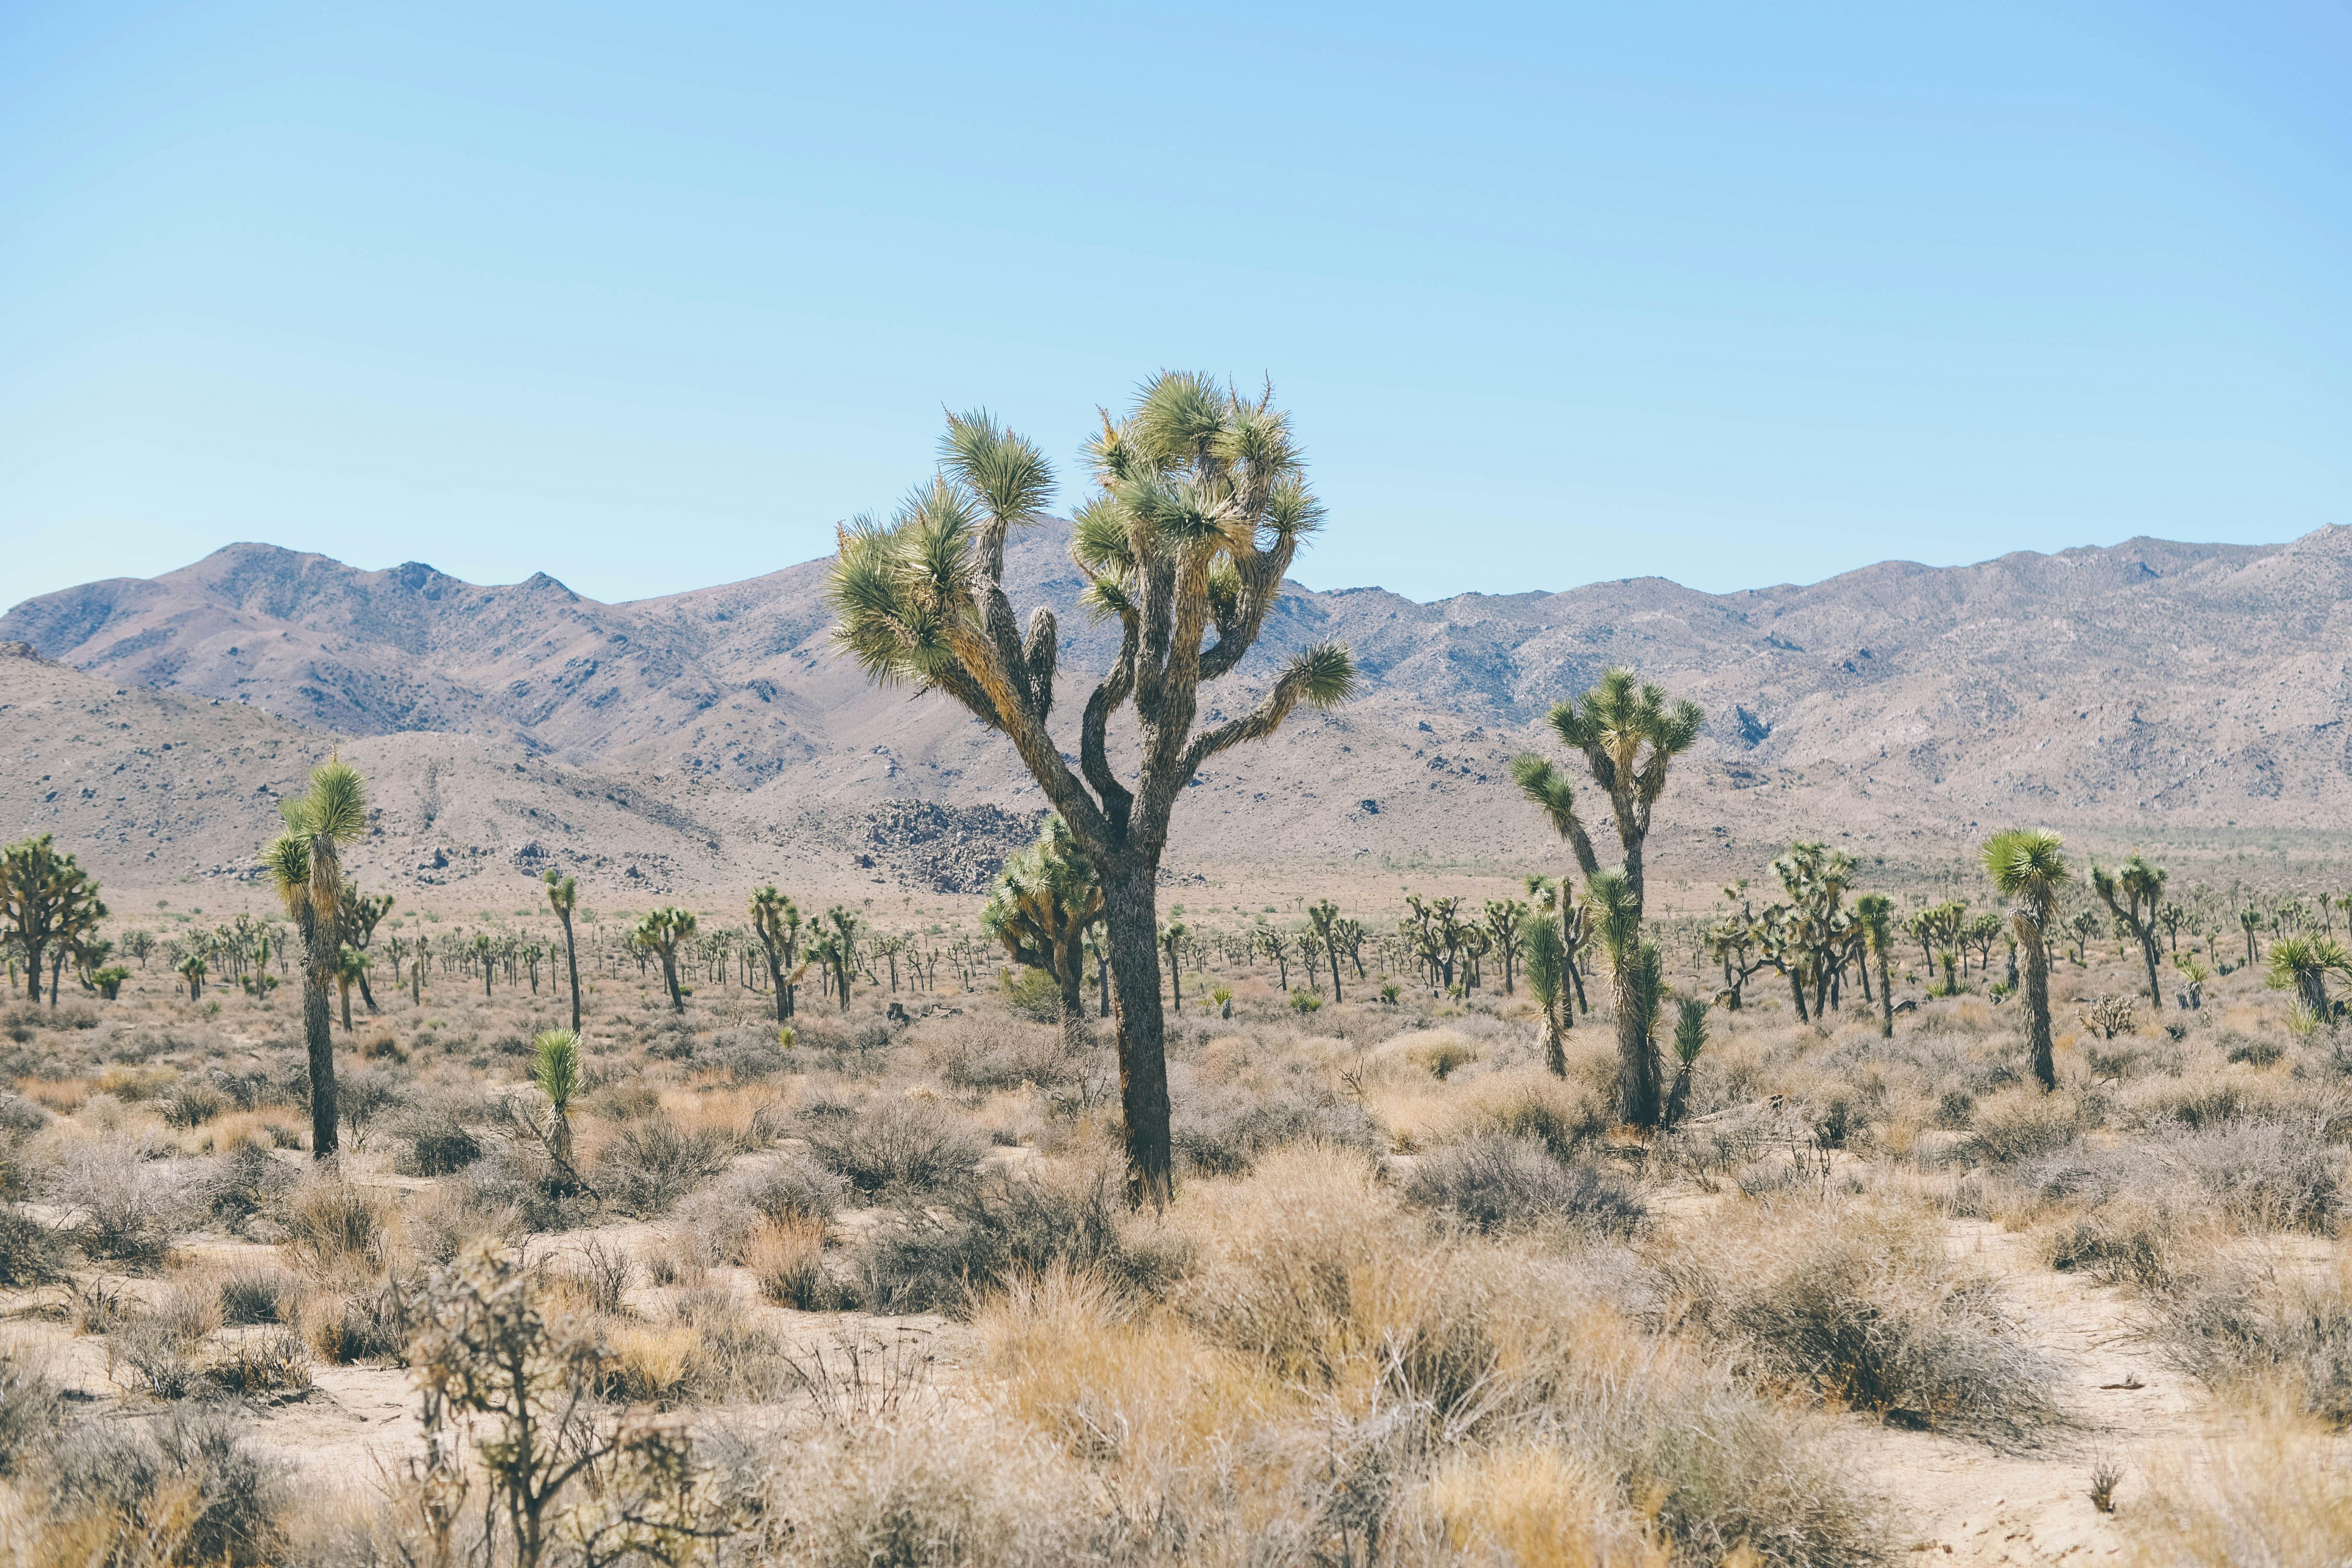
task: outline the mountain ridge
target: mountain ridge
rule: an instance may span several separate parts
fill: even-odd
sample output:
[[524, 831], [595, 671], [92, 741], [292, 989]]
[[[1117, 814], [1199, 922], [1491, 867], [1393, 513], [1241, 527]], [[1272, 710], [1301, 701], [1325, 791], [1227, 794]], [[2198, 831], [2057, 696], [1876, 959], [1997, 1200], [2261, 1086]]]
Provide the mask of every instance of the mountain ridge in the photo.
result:
[[[1826, 830], [1895, 850], [2017, 816], [2129, 834], [2233, 829], [2333, 834], [2352, 806], [2352, 530], [2331, 527], [2283, 545], [2200, 544], [2146, 539], [1944, 567], [1888, 561], [1826, 580], [1708, 595], [1658, 577], [1419, 603], [1381, 587], [1318, 591], [1286, 583], [1253, 656], [1210, 703], [1238, 707], [1293, 648], [1330, 637], [1356, 649], [1363, 691], [1338, 714], [1298, 716], [1274, 741], [1223, 756], [1197, 785], [1217, 806], [1179, 811], [1177, 851], [1197, 863], [1506, 861], [1549, 850], [1513, 800], [1503, 765], [1514, 751], [1549, 742], [1543, 713], [1612, 664], [1627, 663], [1708, 710], [1708, 726], [1660, 816], [1666, 830], [1710, 850]], [[415, 562], [367, 572], [320, 555], [247, 542], [154, 579], [108, 579], [24, 601], [0, 617], [0, 634], [102, 684], [259, 710], [307, 733], [369, 741], [386, 756], [463, 739], [495, 773], [492, 757], [659, 790], [698, 825], [663, 854], [677, 864], [777, 838], [782, 822], [845, 821], [892, 800], [929, 800], [952, 811], [1034, 812], [1043, 803], [1006, 747], [943, 700], [875, 689], [829, 646], [823, 559], [700, 589], [614, 604], [585, 598], [544, 571], [510, 585], [474, 585]], [[1065, 522], [1049, 519], [1014, 536], [1007, 586], [1019, 610], [1045, 603], [1060, 620], [1066, 680], [1082, 684], [1113, 655], [1116, 639], [1081, 610]], [[530, 830], [529, 816], [487, 810], [473, 831], [506, 846]], [[0, 805], [29, 827], [56, 802], [15, 803]], [[429, 837], [434, 824], [416, 807], [401, 830]]]

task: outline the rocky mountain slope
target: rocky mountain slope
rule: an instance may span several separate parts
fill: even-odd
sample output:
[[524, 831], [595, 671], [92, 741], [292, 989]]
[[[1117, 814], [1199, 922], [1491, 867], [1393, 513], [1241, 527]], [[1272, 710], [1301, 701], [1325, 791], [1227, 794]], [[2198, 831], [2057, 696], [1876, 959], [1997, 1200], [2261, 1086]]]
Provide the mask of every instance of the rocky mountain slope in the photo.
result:
[[[2029, 818], [2121, 837], [2332, 835], [2352, 804], [2352, 530], [2329, 529], [2281, 547], [2189, 545], [2147, 541], [1940, 570], [1894, 562], [1816, 584], [1709, 596], [1656, 578], [1421, 605], [1383, 590], [1286, 591], [1257, 653], [1218, 700], [1230, 710], [1289, 648], [1327, 637], [1348, 641], [1365, 672], [1363, 696], [1336, 714], [1298, 717], [1274, 742], [1221, 757], [1180, 817], [1171, 868], [1346, 867], [1389, 872], [1523, 863], [1549, 849], [1502, 774], [1510, 752], [1544, 742], [1543, 712], [1612, 663], [1628, 663], [1707, 708], [1707, 731], [1661, 820], [1671, 839], [1732, 867], [1791, 834], [1841, 835], [1865, 854], [1934, 856], [1982, 823]], [[52, 829], [125, 858], [117, 874], [170, 879], [237, 858], [277, 790], [337, 735], [378, 780], [389, 874], [427, 879], [461, 866], [562, 861], [627, 886], [695, 888], [759, 871], [961, 889], [1043, 804], [1004, 746], [943, 700], [875, 689], [827, 647], [821, 561], [694, 593], [611, 605], [583, 598], [545, 574], [509, 587], [468, 584], [416, 563], [363, 573], [320, 556], [242, 543], [155, 580], [115, 579], [25, 601], [0, 626], [40, 658], [0, 659], [9, 768], [0, 779], [0, 831]], [[1112, 644], [1080, 611], [1064, 524], [1046, 521], [1020, 538], [1011, 556], [1016, 604], [1055, 608], [1073, 680], [1101, 665]], [[109, 791], [117, 763], [148, 788]]]

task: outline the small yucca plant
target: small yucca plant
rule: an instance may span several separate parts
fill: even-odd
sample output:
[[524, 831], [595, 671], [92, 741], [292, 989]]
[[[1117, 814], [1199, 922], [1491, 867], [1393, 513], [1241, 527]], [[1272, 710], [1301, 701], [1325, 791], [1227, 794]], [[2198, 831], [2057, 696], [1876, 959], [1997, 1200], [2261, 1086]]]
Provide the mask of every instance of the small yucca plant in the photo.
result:
[[579, 1036], [567, 1028], [541, 1032], [535, 1038], [534, 1081], [551, 1102], [546, 1136], [547, 1145], [561, 1179], [568, 1183], [577, 1180], [572, 1164], [572, 1141], [567, 1109], [578, 1090], [580, 1076]]

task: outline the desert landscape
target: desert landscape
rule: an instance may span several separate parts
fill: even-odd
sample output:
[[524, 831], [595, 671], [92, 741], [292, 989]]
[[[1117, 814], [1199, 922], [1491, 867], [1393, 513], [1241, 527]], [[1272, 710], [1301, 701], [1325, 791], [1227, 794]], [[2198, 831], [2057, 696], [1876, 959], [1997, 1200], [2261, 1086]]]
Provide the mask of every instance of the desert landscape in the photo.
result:
[[[2152, 544], [1943, 572], [1893, 567], [1727, 601], [1639, 582], [1553, 599], [1436, 605], [1284, 583], [1279, 530], [1213, 534], [1267, 585], [1202, 733], [1255, 710], [1262, 742], [1163, 790], [1166, 853], [1135, 857], [1102, 818], [1112, 794], [1007, 760], [1060, 710], [1053, 746], [1159, 756], [1155, 729], [1078, 734], [1066, 706], [878, 687], [856, 574], [929, 536], [919, 508], [839, 556], [688, 601], [604, 606], [541, 578], [508, 591], [239, 547], [156, 584], [101, 584], [8, 613], [9, 853], [0, 1484], [12, 1553], [26, 1563], [2048, 1563], [2325, 1562], [2344, 1548], [2352, 1259], [2343, 1241], [2352, 911], [2328, 826], [2345, 788], [2334, 531], [2276, 551]], [[998, 594], [1085, 626], [1080, 593], [1148, 581], [1060, 521], [1011, 517], [1003, 574], [962, 578], [975, 627]], [[2305, 604], [2222, 700], [2199, 670], [2248, 596]], [[1134, 639], [1063, 641], [1045, 687], [1134, 679]], [[1999, 652], [2032, 623], [2066, 628], [2026, 665]], [[1142, 900], [1140, 947], [1112, 928], [1123, 875]]]
[[1051, 5], [12, 1], [0, 34], [0, 1568], [2352, 1568], [2352, 11], [2342, 5]]

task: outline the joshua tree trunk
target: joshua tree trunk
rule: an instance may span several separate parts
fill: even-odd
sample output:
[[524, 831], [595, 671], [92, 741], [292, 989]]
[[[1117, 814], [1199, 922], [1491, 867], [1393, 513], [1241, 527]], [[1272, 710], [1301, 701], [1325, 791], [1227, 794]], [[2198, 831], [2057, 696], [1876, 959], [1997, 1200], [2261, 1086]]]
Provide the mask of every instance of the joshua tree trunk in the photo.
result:
[[2024, 982], [2029, 1013], [2029, 1042], [2032, 1068], [2034, 1078], [2046, 1092], [2056, 1089], [2048, 987], [2048, 957], [2044, 942], [2034, 939], [2024, 943], [2026, 959]]
[[1156, 931], [1156, 865], [1104, 869], [1105, 946], [1116, 995], [1123, 1116], [1129, 1138], [1130, 1203], [1163, 1209], [1172, 1192], [1172, 1163]]
[[2152, 930], [2142, 935], [2141, 943], [2152, 1003], [2155, 1009], [2160, 1013], [2164, 1005], [2158, 973], [2157, 945]]
[[1878, 994], [1882, 1014], [1882, 1037], [1892, 1038], [1894, 1032], [1893, 1018], [1894, 1015], [1888, 957], [1882, 947], [1876, 953], [1878, 974]]
[[1806, 1002], [1801, 973], [1793, 968], [1787, 972], [1791, 986], [1795, 1007], [1800, 1022], [1810, 1022], [1811, 1016]]
[[564, 936], [571, 992], [571, 1026], [576, 1036], [581, 1026], [581, 992], [571, 911], [566, 910], [560, 912]]
[[1657, 1051], [1652, 1040], [1640, 993], [1642, 984], [1638, 963], [1619, 963], [1615, 967], [1612, 1001], [1620, 1064], [1620, 1110], [1622, 1120], [1637, 1127], [1657, 1127], [1661, 1113], [1661, 1081]]
[[1057, 955], [1055, 975], [1060, 1000], [1060, 1022], [1065, 1048], [1074, 1057], [1086, 1051], [1093, 1043], [1087, 1026], [1083, 992], [1085, 952], [1083, 942], [1073, 941], [1066, 955]]
[[41, 999], [41, 972], [45, 944], [35, 939], [26, 938], [26, 998], [28, 1005], [37, 1005]]
[[299, 915], [306, 949], [303, 990], [304, 1024], [311, 1089], [312, 1150], [315, 1160], [332, 1157], [339, 1148], [335, 1073], [329, 993], [338, 945], [334, 921], [321, 919], [305, 903]]

